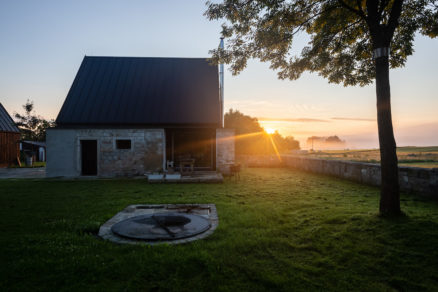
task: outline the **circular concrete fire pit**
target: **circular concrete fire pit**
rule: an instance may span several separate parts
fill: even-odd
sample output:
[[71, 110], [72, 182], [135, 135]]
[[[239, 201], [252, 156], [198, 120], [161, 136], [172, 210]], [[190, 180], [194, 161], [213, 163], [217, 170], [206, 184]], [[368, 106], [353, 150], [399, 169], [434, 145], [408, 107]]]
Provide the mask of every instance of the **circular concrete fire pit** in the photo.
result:
[[165, 243], [175, 244], [188, 242], [206, 237], [212, 233], [216, 228], [218, 224], [216, 209], [214, 204], [165, 204], [163, 205], [133, 205], [129, 206], [102, 225], [99, 231], [99, 236], [105, 239], [118, 243], [128, 243], [135, 244], [144, 243], [148, 244]]
[[210, 224], [208, 220], [198, 215], [180, 213], [176, 213], [163, 213], [142, 215], [126, 219], [112, 226], [111, 231], [117, 235], [127, 238], [143, 240], [172, 240], [186, 238], [194, 236], [207, 230], [210, 228]]

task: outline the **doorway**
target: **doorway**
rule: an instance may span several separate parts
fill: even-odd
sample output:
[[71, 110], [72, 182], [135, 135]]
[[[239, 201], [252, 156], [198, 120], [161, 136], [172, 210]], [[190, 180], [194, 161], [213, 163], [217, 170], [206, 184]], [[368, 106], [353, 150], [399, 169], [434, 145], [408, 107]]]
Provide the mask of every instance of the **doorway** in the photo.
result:
[[81, 174], [85, 176], [89, 175], [90, 176], [97, 175], [97, 140], [81, 140]]
[[190, 159], [194, 160], [194, 170], [215, 170], [215, 139], [216, 129], [166, 129], [166, 159], [174, 162], [175, 168], [179, 169], [181, 159], [182, 160]]

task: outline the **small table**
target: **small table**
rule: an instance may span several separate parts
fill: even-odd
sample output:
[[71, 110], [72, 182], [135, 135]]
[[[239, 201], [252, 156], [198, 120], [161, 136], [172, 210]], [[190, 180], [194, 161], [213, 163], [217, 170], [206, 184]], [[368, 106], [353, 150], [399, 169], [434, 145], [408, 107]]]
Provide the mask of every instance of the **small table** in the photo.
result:
[[189, 174], [193, 174], [194, 170], [194, 167], [195, 159], [182, 159], [184, 160], [180, 160], [180, 169], [181, 175]]

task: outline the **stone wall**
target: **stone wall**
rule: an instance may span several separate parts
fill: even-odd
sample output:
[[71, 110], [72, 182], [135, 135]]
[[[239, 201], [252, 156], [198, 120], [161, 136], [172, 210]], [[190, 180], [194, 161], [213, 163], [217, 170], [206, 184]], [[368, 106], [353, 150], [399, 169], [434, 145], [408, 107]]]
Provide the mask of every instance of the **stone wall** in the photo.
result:
[[229, 174], [230, 170], [230, 165], [235, 163], [235, 141], [234, 137], [235, 133], [234, 129], [220, 128], [216, 130], [216, 170], [224, 174]]
[[[147, 172], [151, 172], [160, 170], [164, 168], [165, 158], [165, 137], [163, 129], [50, 129], [47, 134], [47, 176], [50, 177], [60, 176], [73, 177], [81, 175], [81, 140], [97, 140], [98, 160], [98, 176], [105, 177], [142, 175]], [[116, 139], [127, 139], [131, 140], [131, 149], [116, 149]]]
[[[281, 155], [281, 162], [276, 155], [237, 155], [236, 161], [247, 167], [283, 167], [294, 168], [315, 173], [335, 176], [365, 184], [377, 186], [381, 185], [381, 178], [380, 165], [368, 163], [315, 158], [293, 155]], [[400, 187], [402, 191], [414, 193], [425, 196], [438, 198], [438, 168], [429, 169], [423, 168], [399, 166], [399, 171]]]
[[284, 165], [283, 159], [280, 156], [280, 158], [275, 155], [236, 155], [236, 162], [240, 164], [245, 167], [283, 167]]
[[[376, 164], [357, 162], [311, 158], [289, 155], [282, 155], [284, 166], [303, 170], [315, 173], [326, 174], [366, 184], [377, 186], [381, 184], [381, 178], [380, 165]], [[400, 187], [402, 191], [415, 193], [424, 196], [438, 198], [438, 168], [429, 169], [413, 167], [399, 167], [399, 171]]]

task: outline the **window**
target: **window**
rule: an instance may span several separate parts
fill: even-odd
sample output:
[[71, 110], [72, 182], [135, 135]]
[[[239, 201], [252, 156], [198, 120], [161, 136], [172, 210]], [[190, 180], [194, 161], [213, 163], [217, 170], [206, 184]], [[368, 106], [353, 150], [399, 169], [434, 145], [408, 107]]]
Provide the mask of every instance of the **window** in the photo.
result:
[[116, 148], [119, 149], [131, 149], [131, 140], [127, 139], [117, 139], [116, 142]]

